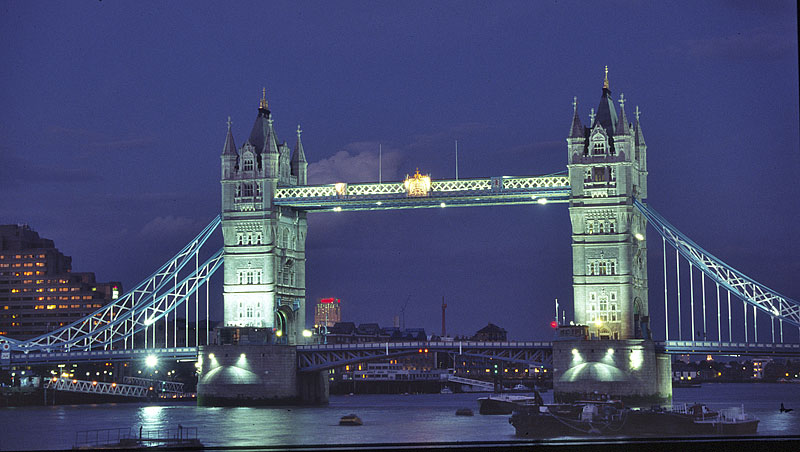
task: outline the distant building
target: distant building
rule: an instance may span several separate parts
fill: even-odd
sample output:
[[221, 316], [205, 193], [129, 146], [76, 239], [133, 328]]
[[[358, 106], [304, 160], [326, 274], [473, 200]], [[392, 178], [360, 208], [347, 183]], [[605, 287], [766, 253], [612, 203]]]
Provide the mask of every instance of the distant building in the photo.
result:
[[315, 308], [314, 324], [318, 327], [322, 326], [333, 327], [337, 322], [341, 322], [341, 306], [340, 299], [334, 298], [324, 298], [319, 301]]
[[475, 335], [470, 340], [477, 341], [486, 341], [503, 342], [507, 341], [507, 331], [491, 323], [490, 322], [487, 326], [477, 331]]
[[121, 282], [96, 283], [94, 272], [72, 273], [71, 268], [71, 257], [63, 255], [54, 245], [53, 241], [42, 238], [27, 225], [0, 225], [0, 335], [17, 339], [28, 339], [52, 331], [86, 316], [119, 296], [122, 292]]

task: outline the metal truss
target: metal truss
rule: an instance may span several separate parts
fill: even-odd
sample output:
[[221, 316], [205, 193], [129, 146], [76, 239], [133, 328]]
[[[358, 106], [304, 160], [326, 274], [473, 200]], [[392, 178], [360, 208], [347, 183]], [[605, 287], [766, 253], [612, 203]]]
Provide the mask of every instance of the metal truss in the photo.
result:
[[133, 385], [91, 381], [79, 380], [73, 380], [65, 378], [59, 378], [55, 381], [49, 379], [45, 380], [43, 385], [44, 389], [52, 389], [69, 392], [89, 393], [141, 398], [146, 398], [149, 387]]
[[569, 179], [565, 174], [528, 177], [496, 177], [477, 179], [441, 180], [430, 182], [430, 191], [421, 196], [408, 193], [403, 182], [355, 184], [340, 183], [327, 185], [277, 188], [273, 204], [303, 210], [340, 211], [401, 209], [408, 208], [431, 208], [438, 207], [525, 204], [568, 201], [570, 194]]
[[548, 342], [468, 342], [400, 342], [297, 346], [298, 370], [308, 372], [326, 370], [351, 364], [380, 360], [421, 353], [443, 352], [453, 355], [459, 355], [510, 362], [549, 366], [552, 362], [552, 344]]
[[800, 327], [800, 303], [783, 295], [753, 280], [742, 273], [734, 269], [699, 246], [669, 223], [663, 217], [650, 207], [634, 199], [634, 204], [647, 218], [650, 223], [662, 237], [674, 247], [692, 264], [712, 279], [744, 301], [773, 317], [794, 325]]
[[199, 285], [206, 282], [211, 274], [222, 264], [222, 250], [217, 251], [212, 257], [178, 283], [179, 272], [192, 260], [196, 261], [201, 248], [221, 223], [219, 215], [196, 237], [183, 249], [154, 273], [134, 288], [113, 302], [97, 310], [88, 316], [54, 331], [29, 340], [9, 342], [11, 352], [52, 351], [69, 350], [74, 347], [85, 351], [99, 347], [111, 349], [114, 342], [124, 341], [170, 312], [197, 290]]
[[9, 359], [0, 362], [3, 366], [14, 365], [29, 365], [57, 363], [102, 362], [117, 362], [137, 360], [143, 361], [149, 356], [154, 356], [161, 360], [195, 360], [197, 356], [197, 347], [172, 347], [170, 348], [152, 348], [101, 350], [94, 350], [86, 351], [78, 350], [64, 351], [16, 353], [10, 354]]
[[146, 378], [126, 376], [127, 377], [123, 377], [123, 384], [136, 386], [147, 387], [153, 386], [157, 388], [162, 392], [175, 393], [184, 394], [184, 384], [179, 382], [156, 380]]
[[789, 356], [796, 357], [800, 356], [800, 344], [768, 343], [719, 342], [715, 341], [660, 341], [655, 344], [656, 348], [669, 354], [712, 354], [735, 355], [758, 356]]

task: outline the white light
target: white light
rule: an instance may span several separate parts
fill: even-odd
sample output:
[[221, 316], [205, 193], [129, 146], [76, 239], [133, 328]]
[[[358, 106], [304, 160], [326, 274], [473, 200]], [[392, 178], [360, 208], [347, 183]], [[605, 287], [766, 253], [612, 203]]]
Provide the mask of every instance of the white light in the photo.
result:
[[212, 353], [209, 354], [209, 359], [215, 360], [213, 359], [215, 359], [215, 355]]
[[283, 335], [282, 330], [278, 330], [276, 333], [277, 338], [278, 337], [281, 337]]
[[302, 331], [302, 335], [305, 337], [310, 337], [312, 336], [312, 332], [309, 330], [306, 329]]
[[379, 201], [378, 200], [377, 205], [381, 206], [379, 205], [382, 205], [382, 203], [383, 202]]
[[536, 195], [531, 195], [531, 199], [536, 199]]
[[613, 355], [614, 354], [614, 350], [613, 348], [609, 348], [607, 351], [608, 356], [609, 355]]
[[342, 208], [338, 206], [333, 208], [334, 212], [339, 212], [343, 209]]
[[446, 205], [443, 201], [441, 204], [440, 202], [440, 207], [444, 208], [445, 206], [446, 208]]
[[156, 366], [158, 362], [158, 358], [154, 355], [148, 355], [146, 358], [145, 363], [148, 367], [152, 367], [151, 368]]
[[642, 233], [637, 233], [634, 235], [637, 240], [642, 241], [645, 239]]
[[144, 323], [146, 326], [151, 324], [155, 321], [151, 318], [147, 318], [149, 319], [145, 319]]
[[542, 205], [547, 204], [547, 198], [539, 198], [536, 202]]

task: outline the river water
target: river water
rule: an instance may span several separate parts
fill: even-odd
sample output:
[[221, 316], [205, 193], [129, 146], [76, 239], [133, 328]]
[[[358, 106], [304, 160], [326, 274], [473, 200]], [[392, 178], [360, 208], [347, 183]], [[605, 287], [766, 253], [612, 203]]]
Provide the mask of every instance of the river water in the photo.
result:
[[[0, 408], [0, 450], [67, 449], [73, 446], [78, 431], [119, 427], [149, 430], [183, 427], [197, 427], [199, 440], [207, 446], [256, 446], [372, 443], [450, 442], [455, 441], [514, 441], [514, 429], [508, 422], [509, 415], [483, 416], [478, 414], [477, 398], [486, 394], [456, 394], [332, 396], [329, 406], [322, 407], [282, 407], [236, 408], [198, 407], [190, 403], [166, 405], [132, 404], [113, 404]], [[716, 409], [744, 404], [745, 411], [759, 418], [758, 435], [800, 435], [800, 385], [786, 384], [704, 384], [702, 388], [675, 388], [673, 404], [703, 402]], [[338, 418], [351, 413], [357, 414], [365, 424], [359, 427], [338, 427]], [[455, 411], [462, 407], [472, 408], [475, 413], [473, 417], [454, 416]], [[789, 413], [779, 413], [781, 403], [796, 410]], [[552, 398], [551, 392], [543, 394], [545, 401]]]

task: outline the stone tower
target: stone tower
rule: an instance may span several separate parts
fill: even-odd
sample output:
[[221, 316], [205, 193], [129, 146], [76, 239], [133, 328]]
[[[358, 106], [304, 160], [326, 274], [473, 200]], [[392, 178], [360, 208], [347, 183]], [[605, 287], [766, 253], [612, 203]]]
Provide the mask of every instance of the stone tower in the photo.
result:
[[637, 106], [635, 123], [629, 124], [624, 107], [624, 94], [619, 97], [620, 109], [618, 116], [611, 94], [607, 68], [598, 110], [591, 109], [589, 128], [583, 125], [578, 114], [577, 99], [573, 102], [574, 114], [567, 142], [571, 195], [569, 208], [572, 230], [574, 308], [576, 324], [588, 325], [590, 338], [605, 339], [650, 339], [648, 307], [646, 248], [646, 219], [633, 205], [633, 199], [647, 199], [646, 147], [639, 122], [639, 112]]
[[273, 328], [277, 341], [291, 345], [297, 343], [305, 326], [305, 242], [307, 230], [306, 212], [272, 205], [276, 187], [307, 185], [307, 164], [298, 126], [296, 143], [293, 155], [285, 142], [279, 142], [273, 127], [273, 119], [264, 93], [260, 102], [256, 119], [249, 137], [242, 147], [237, 150], [230, 127], [230, 120], [221, 159], [222, 213], [222, 226], [224, 241], [224, 326]]

